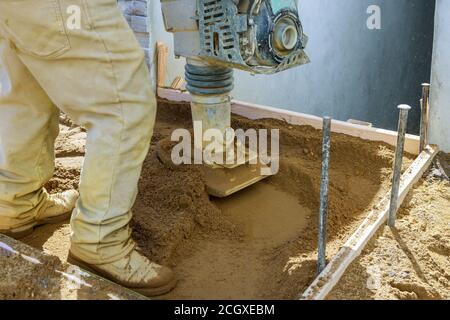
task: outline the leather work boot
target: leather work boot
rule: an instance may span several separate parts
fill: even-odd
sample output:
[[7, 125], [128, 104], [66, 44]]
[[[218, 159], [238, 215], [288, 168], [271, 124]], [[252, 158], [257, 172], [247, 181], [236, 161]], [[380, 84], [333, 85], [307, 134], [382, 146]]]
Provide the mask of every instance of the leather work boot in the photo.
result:
[[161, 295], [171, 291], [176, 285], [177, 281], [172, 271], [168, 267], [162, 266], [152, 262], [135, 250], [132, 250], [130, 254], [115, 262], [104, 264], [90, 264], [85, 262], [70, 252], [69, 253], [68, 262], [78, 266], [88, 271], [92, 272], [143, 295], [149, 297]]
[[69, 190], [60, 193], [48, 195], [48, 197], [43, 204], [32, 221], [26, 225], [11, 229], [0, 229], [0, 233], [4, 234], [10, 237], [17, 239], [24, 237], [32, 233], [35, 227], [46, 224], [59, 223], [69, 218], [74, 208], [79, 195], [76, 190]]

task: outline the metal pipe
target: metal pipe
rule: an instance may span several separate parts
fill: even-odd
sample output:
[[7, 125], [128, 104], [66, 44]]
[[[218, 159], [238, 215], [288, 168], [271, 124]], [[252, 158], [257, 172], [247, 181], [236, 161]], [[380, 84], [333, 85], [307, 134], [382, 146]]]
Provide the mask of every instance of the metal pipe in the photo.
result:
[[201, 159], [201, 154], [204, 148], [209, 142], [203, 140], [204, 133], [211, 129], [216, 129], [223, 133], [223, 142], [225, 142], [225, 134], [231, 126], [231, 102], [230, 93], [234, 86], [233, 70], [230, 68], [209, 65], [202, 61], [192, 58], [188, 58], [185, 67], [186, 88], [189, 92], [192, 98], [191, 107], [192, 118], [195, 126], [201, 123], [201, 132], [194, 131], [195, 135], [200, 134], [202, 136], [195, 139], [194, 148], [196, 156], [195, 159]]
[[408, 113], [411, 108], [409, 105], [398, 105], [399, 113], [398, 136], [397, 143], [394, 164], [391, 194], [389, 212], [388, 225], [393, 228], [395, 227], [396, 216], [398, 209], [398, 200], [400, 183], [402, 163], [403, 161], [404, 148], [406, 132], [408, 116]]
[[330, 156], [331, 140], [330, 136], [331, 130], [331, 117], [323, 117], [323, 131], [322, 154], [322, 170], [321, 175], [320, 198], [319, 227], [318, 256], [318, 266], [317, 266], [319, 275], [325, 268], [326, 266], [326, 227], [327, 223], [328, 201], [329, 172], [329, 164]]
[[424, 121], [423, 102], [423, 98], [421, 98], [420, 101], [420, 126], [419, 133], [420, 137], [419, 148], [419, 155], [424, 149], [425, 145], [424, 134], [423, 129], [424, 131]]
[[420, 135], [420, 152], [422, 152], [425, 148], [428, 143], [428, 133], [429, 111], [429, 102], [430, 84], [426, 83], [423, 83], [422, 86], [421, 112]]

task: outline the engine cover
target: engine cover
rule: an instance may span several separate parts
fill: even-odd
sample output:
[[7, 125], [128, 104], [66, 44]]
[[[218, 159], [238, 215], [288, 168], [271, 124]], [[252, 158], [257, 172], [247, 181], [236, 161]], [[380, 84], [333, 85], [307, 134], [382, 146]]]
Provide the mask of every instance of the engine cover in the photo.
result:
[[310, 62], [303, 50], [306, 46], [307, 38], [304, 34], [302, 26], [299, 19], [295, 0], [256, 0], [252, 1], [218, 0], [197, 0], [199, 29], [201, 47], [200, 56], [215, 62], [246, 70], [255, 73], [273, 73]]
[[[186, 57], [196, 56], [213, 64], [240, 69], [254, 73], [260, 73], [271, 74], [300, 65], [308, 63], [309, 59], [304, 51], [308, 39], [304, 32], [299, 18], [296, 0], [173, 0], [169, 2], [162, 0], [164, 16], [167, 30], [175, 33], [175, 52]], [[183, 22], [183, 15], [189, 15], [189, 11], [194, 11], [187, 21]], [[196, 32], [195, 37], [191, 34], [189, 39], [189, 33]]]

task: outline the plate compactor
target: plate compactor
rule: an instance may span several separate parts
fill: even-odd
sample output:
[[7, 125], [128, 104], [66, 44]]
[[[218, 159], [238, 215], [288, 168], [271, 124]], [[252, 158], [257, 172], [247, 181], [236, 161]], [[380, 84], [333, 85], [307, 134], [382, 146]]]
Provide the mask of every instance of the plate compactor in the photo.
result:
[[[273, 74], [290, 68], [308, 63], [309, 59], [304, 51], [307, 42], [298, 13], [297, 0], [161, 0], [162, 11], [166, 30], [173, 33], [175, 56], [186, 58], [185, 73], [186, 87], [192, 98], [191, 107], [193, 123], [201, 123], [201, 137], [210, 129], [220, 130], [222, 137], [221, 143], [224, 147], [219, 153], [223, 153], [230, 148], [236, 148], [234, 136], [229, 134], [231, 126], [231, 102], [230, 93], [234, 87], [233, 68], [244, 70], [254, 74]], [[257, 150], [247, 150], [244, 162], [210, 161], [202, 165], [209, 194], [219, 197], [226, 197], [267, 177], [261, 169], [265, 165], [259, 161], [252, 161], [258, 154]], [[194, 148], [203, 150], [206, 146], [202, 139], [200, 143], [195, 144]], [[222, 159], [217, 150], [212, 159]]]

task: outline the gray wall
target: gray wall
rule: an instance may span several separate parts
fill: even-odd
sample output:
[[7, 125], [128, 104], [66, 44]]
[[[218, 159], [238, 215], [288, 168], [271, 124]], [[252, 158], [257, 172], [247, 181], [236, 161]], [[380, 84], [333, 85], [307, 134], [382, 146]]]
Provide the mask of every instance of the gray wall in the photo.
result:
[[[166, 79], [166, 85], [170, 85], [175, 78], [175, 77], [179, 75], [184, 77], [184, 69], [185, 59], [175, 59], [173, 52], [173, 38], [172, 34], [165, 31], [160, 2], [159, 0], [151, 0], [152, 3], [149, 14], [152, 34], [151, 39], [153, 51], [155, 48], [156, 42], [159, 41], [164, 42], [169, 48], [169, 57], [167, 74]], [[155, 70], [152, 70], [153, 77], [155, 78], [156, 74], [156, 67]], [[156, 60], [156, 55], [154, 51], [153, 56]]]
[[437, 0], [436, 8], [435, 31], [435, 43], [434, 47], [432, 71], [431, 108], [430, 131], [430, 142], [438, 144], [445, 152], [450, 152], [450, 0]]
[[148, 16], [150, 0], [118, 0], [118, 4], [124, 15], [128, 23], [132, 29], [144, 52], [146, 61], [148, 66], [151, 67], [151, 63], [153, 59], [151, 58], [150, 41], [150, 25]]
[[[395, 130], [398, 118], [396, 104], [407, 103], [414, 107], [411, 113], [409, 133], [418, 133], [420, 84], [430, 80], [430, 71], [433, 34], [434, 0], [299, 0], [299, 6], [304, 28], [310, 40], [306, 51], [312, 60], [311, 64], [271, 76], [253, 76], [236, 70], [236, 87], [232, 95], [237, 99], [321, 116], [328, 115], [341, 120], [355, 119], [370, 121], [376, 126]], [[152, 41], [163, 41], [169, 45], [173, 44], [171, 35], [165, 32], [161, 17], [159, 1], [152, 1], [151, 12]], [[368, 6], [373, 4], [381, 6], [382, 30], [369, 30], [366, 25]], [[173, 53], [169, 62], [168, 85], [176, 75], [183, 75], [183, 60], [174, 60]]]

